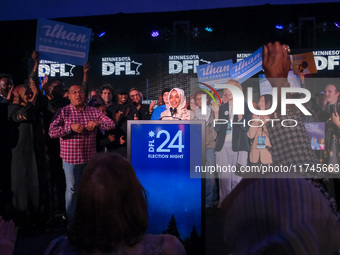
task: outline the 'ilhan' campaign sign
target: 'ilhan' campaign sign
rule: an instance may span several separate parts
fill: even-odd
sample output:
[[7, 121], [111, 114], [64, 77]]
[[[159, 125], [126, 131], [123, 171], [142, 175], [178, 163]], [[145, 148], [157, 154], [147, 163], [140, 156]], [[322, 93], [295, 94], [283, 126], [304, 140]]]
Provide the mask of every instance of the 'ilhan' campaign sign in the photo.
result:
[[77, 65], [83, 65], [87, 62], [89, 49], [91, 38], [91, 29], [87, 28], [54, 21], [43, 19], [38, 19], [37, 25], [36, 46], [36, 50], [40, 53], [41, 59]]

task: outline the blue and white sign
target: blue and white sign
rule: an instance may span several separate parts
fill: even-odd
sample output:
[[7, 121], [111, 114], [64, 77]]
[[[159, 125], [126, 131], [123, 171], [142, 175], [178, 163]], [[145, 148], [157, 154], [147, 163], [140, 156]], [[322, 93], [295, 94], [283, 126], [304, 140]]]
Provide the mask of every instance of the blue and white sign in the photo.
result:
[[36, 46], [36, 50], [40, 53], [41, 59], [54, 61], [56, 62], [67, 63], [77, 65], [84, 65], [87, 61], [91, 38], [91, 29], [87, 28], [54, 21], [43, 19], [38, 19], [37, 25]]
[[260, 96], [267, 94], [272, 94], [272, 87], [270, 83], [264, 74], [260, 74], [259, 77], [259, 84], [260, 92]]
[[231, 59], [229, 60], [221, 61], [208, 64], [201, 65], [197, 67], [197, 72], [198, 80], [200, 83], [204, 83], [210, 85], [214, 88], [214, 84], [221, 83], [227, 83], [228, 80], [230, 80], [230, 70], [233, 65], [233, 61]]
[[201, 173], [198, 173], [198, 178], [192, 178], [190, 170], [202, 165], [202, 147], [204, 153], [204, 122], [194, 121], [192, 125], [189, 121], [128, 121], [128, 154], [137, 176], [143, 186], [147, 190], [149, 212], [151, 220], [149, 224], [148, 232], [154, 234], [161, 234], [167, 229], [172, 215], [175, 217], [181, 238], [189, 238], [194, 226], [200, 236], [201, 234], [201, 211], [202, 207], [201, 192]]
[[244, 59], [236, 63], [231, 67], [230, 74], [231, 78], [235, 79], [241, 83], [250, 78], [254, 75], [262, 70], [262, 47], [257, 50], [251, 55]]

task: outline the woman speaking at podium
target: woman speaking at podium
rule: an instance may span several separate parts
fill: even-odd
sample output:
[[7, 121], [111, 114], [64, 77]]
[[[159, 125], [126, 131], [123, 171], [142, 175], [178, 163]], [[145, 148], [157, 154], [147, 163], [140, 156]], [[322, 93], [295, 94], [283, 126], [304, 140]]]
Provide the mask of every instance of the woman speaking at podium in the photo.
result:
[[169, 96], [169, 101], [170, 105], [169, 109], [168, 109], [161, 113], [161, 117], [160, 120], [190, 120], [190, 112], [186, 107], [186, 100], [185, 95], [183, 90], [178, 88], [174, 88], [170, 91]]

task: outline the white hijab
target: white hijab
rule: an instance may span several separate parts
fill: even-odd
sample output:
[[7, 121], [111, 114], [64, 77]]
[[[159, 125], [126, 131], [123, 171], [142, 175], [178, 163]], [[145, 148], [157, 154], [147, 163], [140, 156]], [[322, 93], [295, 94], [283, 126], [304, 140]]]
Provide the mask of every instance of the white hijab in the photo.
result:
[[176, 116], [177, 114], [180, 119], [188, 110], [186, 108], [186, 98], [183, 90], [179, 88], [173, 88], [169, 93], [168, 98], [170, 106], [171, 107], [173, 107], [170, 102], [170, 96], [172, 91], [175, 90], [178, 94], [180, 98], [180, 103], [178, 107], [177, 106], [177, 111]]
[[[175, 90], [178, 94], [180, 98], [180, 103], [178, 107], [177, 106], [177, 110], [182, 109], [184, 106], [185, 108], [186, 102], [186, 98], [183, 90], [178, 88], [175, 88], [171, 89], [168, 95], [169, 104], [170, 102], [170, 95], [173, 90]], [[171, 104], [170, 105], [170, 107], [174, 107]]]

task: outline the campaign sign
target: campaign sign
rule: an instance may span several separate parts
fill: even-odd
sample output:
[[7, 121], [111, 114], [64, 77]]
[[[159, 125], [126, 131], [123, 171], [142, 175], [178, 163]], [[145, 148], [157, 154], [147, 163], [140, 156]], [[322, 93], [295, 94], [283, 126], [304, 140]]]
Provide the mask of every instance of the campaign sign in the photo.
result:
[[313, 52], [306, 52], [308, 53], [297, 54], [291, 55], [292, 66], [294, 74], [298, 75], [300, 73], [308, 74], [317, 73], [317, 69], [314, 57]]
[[307, 133], [310, 139], [312, 149], [315, 150], [325, 150], [325, 123], [323, 122], [306, 122], [305, 125]]
[[199, 83], [204, 83], [210, 85], [214, 88], [214, 84], [221, 83], [227, 83], [227, 82], [230, 78], [230, 70], [233, 64], [233, 62], [230, 58], [229, 60], [221, 61], [208, 64], [201, 65], [197, 67], [197, 75]]
[[259, 77], [260, 96], [267, 94], [272, 94], [272, 87], [270, 83], [264, 74], [260, 74]]
[[87, 61], [91, 38], [91, 29], [87, 28], [54, 21], [43, 19], [38, 19], [37, 25], [36, 44], [36, 50], [40, 53], [41, 59], [54, 61], [56, 62], [67, 63], [77, 65], [84, 65]]
[[149, 225], [148, 232], [154, 234], [167, 233], [168, 228], [175, 223], [169, 221], [174, 217], [181, 241], [190, 238], [194, 227], [200, 237], [201, 235], [201, 212], [202, 208], [201, 183], [201, 178], [191, 178], [189, 169], [195, 165], [201, 166], [203, 161], [204, 145], [205, 141], [204, 134], [204, 121], [137, 121], [128, 121], [128, 156], [135, 170], [137, 176], [147, 193], [149, 213]]
[[257, 50], [251, 55], [244, 59], [238, 62], [233, 65], [230, 71], [231, 78], [235, 79], [241, 83], [250, 78], [257, 73], [261, 71], [262, 71], [262, 47]]

